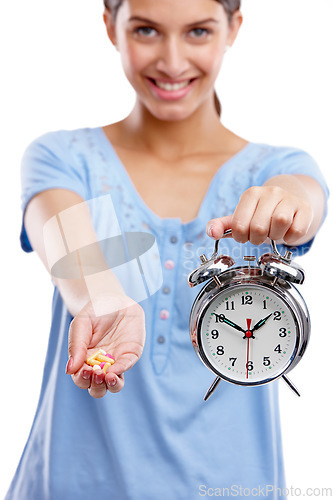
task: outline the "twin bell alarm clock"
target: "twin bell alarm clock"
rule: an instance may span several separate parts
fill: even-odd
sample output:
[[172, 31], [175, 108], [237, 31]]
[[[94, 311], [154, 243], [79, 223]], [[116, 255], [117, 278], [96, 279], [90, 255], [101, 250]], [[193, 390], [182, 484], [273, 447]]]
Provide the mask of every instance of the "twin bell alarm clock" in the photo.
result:
[[[302, 284], [304, 280], [304, 270], [291, 260], [292, 253], [288, 250], [283, 257], [277, 249], [276, 243], [271, 239], [272, 252], [261, 255], [255, 265], [251, 264], [257, 259], [253, 256], [244, 256], [244, 266], [234, 267], [235, 261], [228, 255], [218, 255], [219, 240], [216, 240], [213, 254], [209, 259], [204, 255], [200, 255], [201, 265], [189, 274], [188, 283], [190, 287], [206, 283], [194, 301], [190, 316], [190, 333], [192, 344], [196, 353], [205, 366], [215, 374], [216, 378], [204, 397], [206, 402], [221, 380], [244, 386], [256, 386], [268, 383], [281, 377], [296, 394], [301, 395], [287, 376], [288, 372], [297, 365], [305, 351], [310, 333], [310, 320], [307, 306], [294, 284]], [[227, 230], [223, 237], [231, 236], [231, 230]]]

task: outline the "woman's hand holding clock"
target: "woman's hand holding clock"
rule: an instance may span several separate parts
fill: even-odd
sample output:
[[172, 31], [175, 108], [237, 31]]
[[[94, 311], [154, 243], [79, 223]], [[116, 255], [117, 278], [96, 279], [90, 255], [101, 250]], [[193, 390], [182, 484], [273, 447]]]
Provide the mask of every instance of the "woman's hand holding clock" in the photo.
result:
[[283, 174], [271, 178], [261, 186], [253, 186], [246, 190], [241, 196], [233, 214], [228, 215], [210, 220], [207, 224], [207, 235], [215, 239], [221, 239], [226, 229], [232, 229], [232, 236], [237, 242], [244, 243], [248, 241], [256, 245], [264, 243], [267, 238], [283, 242], [289, 245], [298, 245], [309, 241], [316, 233], [321, 223], [325, 205], [323, 191], [319, 184], [313, 179], [305, 175], [291, 175]]

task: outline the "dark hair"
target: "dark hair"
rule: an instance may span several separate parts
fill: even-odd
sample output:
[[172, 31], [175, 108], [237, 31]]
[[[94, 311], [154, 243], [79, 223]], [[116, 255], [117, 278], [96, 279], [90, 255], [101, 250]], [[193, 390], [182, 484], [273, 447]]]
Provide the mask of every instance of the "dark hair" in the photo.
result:
[[[240, 9], [241, 5], [241, 0], [214, 0], [222, 5], [227, 15], [229, 23], [231, 20], [233, 15], [236, 11]], [[118, 11], [123, 1], [124, 0], [103, 0], [105, 8], [110, 9], [113, 20], [115, 20], [117, 16]], [[221, 116], [221, 105], [215, 90], [214, 95], [214, 101], [216, 110], [219, 116]]]
[[[229, 23], [232, 17], [232, 16], [236, 11], [240, 9], [241, 4], [241, 0], [215, 0], [223, 6], [227, 14]], [[112, 16], [115, 21], [120, 6], [121, 6], [123, 0], [104, 0], [104, 6], [111, 11]]]

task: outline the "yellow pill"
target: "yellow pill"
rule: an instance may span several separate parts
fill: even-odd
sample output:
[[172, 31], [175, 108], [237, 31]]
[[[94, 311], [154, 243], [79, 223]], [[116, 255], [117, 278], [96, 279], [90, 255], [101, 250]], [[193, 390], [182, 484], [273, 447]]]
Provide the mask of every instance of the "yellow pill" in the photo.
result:
[[96, 360], [97, 359], [93, 359], [89, 361], [88, 359], [86, 362], [86, 363], [92, 366], [100, 365], [100, 361]]
[[111, 366], [111, 363], [106, 362], [103, 368], [103, 369], [106, 374], [107, 368]]
[[92, 355], [87, 358], [86, 362], [89, 364], [89, 361], [96, 359], [97, 357], [101, 352], [101, 350], [96, 351], [93, 355]]
[[111, 359], [113, 358], [110, 358], [101, 354], [100, 354], [95, 358], [98, 360], [102, 362], [111, 363], [112, 365], [112, 361], [115, 361]]

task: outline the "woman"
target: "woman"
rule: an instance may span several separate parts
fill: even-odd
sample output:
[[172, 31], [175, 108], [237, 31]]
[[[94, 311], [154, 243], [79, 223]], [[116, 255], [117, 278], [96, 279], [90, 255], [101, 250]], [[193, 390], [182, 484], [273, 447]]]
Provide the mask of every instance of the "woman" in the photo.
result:
[[[251, 389], [225, 384], [206, 405], [201, 398], [213, 378], [195, 357], [188, 336], [188, 316], [197, 290], [189, 290], [185, 275], [198, 264], [199, 255], [228, 229], [232, 229], [233, 238], [224, 243], [230, 255], [244, 242], [246, 254], [267, 251], [267, 237], [295, 246], [300, 254], [307, 250], [323, 219], [326, 186], [316, 165], [306, 153], [290, 148], [279, 148], [249, 142], [226, 129], [220, 121], [214, 86], [226, 49], [234, 43], [242, 21], [239, 2], [223, 0], [136, 0], [108, 1], [103, 15], [109, 37], [120, 53], [125, 74], [138, 95], [133, 110], [124, 120], [101, 128], [47, 134], [30, 145], [23, 160], [23, 197], [24, 219], [21, 244], [26, 251], [36, 250], [47, 268], [51, 270], [55, 284], [52, 325], [41, 396], [32, 430], [7, 499], [89, 498], [95, 493], [123, 499], [172, 499], [195, 498], [226, 487], [231, 492], [267, 486], [268, 498], [280, 498], [284, 483], [276, 384]], [[117, 278], [108, 265], [108, 254], [118, 253], [112, 245], [105, 253], [94, 250], [91, 258], [94, 274], [81, 266], [81, 249], [95, 241], [112, 240], [118, 234], [144, 231], [154, 236], [161, 261], [162, 286], [138, 305], [139, 281]], [[106, 375], [84, 364], [88, 355], [101, 347], [117, 359]], [[60, 254], [59, 233], [68, 254], [76, 252], [77, 259], [61, 273], [53, 271]], [[111, 195], [112, 205], [106, 216], [102, 208], [105, 195]], [[67, 374], [63, 373], [68, 351]], [[152, 274], [160, 272], [156, 264]]]

